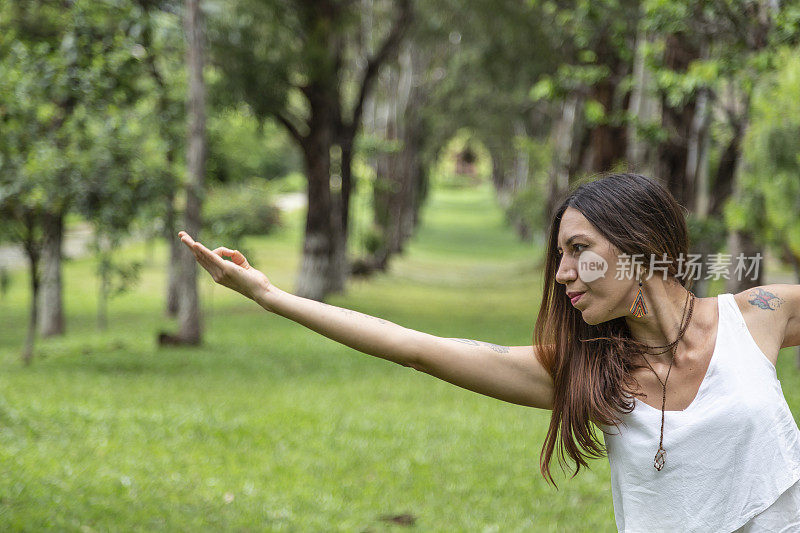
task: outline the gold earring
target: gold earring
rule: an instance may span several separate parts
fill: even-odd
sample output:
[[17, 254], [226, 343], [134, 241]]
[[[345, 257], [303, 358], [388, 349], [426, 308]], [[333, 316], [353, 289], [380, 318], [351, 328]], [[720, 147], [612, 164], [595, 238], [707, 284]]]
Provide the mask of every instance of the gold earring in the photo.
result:
[[638, 279], [639, 288], [638, 289], [637, 294], [633, 303], [631, 306], [630, 311], [636, 318], [640, 318], [647, 314], [647, 308], [644, 299], [642, 290], [641, 271], [640, 271]]

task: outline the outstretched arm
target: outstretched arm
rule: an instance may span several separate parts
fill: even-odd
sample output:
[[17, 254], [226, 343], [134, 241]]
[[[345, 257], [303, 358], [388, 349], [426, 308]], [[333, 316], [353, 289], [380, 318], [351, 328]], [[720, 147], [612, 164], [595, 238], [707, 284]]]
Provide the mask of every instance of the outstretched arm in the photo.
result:
[[[552, 380], [538, 360], [532, 346], [507, 347], [469, 339], [444, 338], [407, 328], [380, 318], [291, 294], [272, 285], [264, 274], [253, 268], [238, 251], [222, 248], [211, 251], [184, 232], [180, 232], [181, 239], [193, 252], [197, 260], [212, 276], [215, 281], [252, 299], [267, 310], [294, 321], [331, 339], [364, 353], [410, 367], [475, 392], [513, 403], [547, 409], [552, 408]], [[231, 262], [222, 257], [231, 257]]]

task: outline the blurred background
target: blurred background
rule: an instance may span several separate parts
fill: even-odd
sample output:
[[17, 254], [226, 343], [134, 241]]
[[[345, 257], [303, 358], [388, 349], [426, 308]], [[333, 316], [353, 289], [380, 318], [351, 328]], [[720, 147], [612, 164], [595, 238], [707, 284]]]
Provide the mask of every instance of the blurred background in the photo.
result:
[[[182, 228], [208, 246], [237, 248], [276, 285], [295, 294], [375, 315], [431, 334], [529, 346], [541, 292], [544, 239], [553, 210], [576, 181], [609, 171], [631, 171], [659, 178], [687, 210], [693, 252], [731, 264], [727, 280], [705, 263], [694, 290], [701, 297], [771, 283], [800, 283], [800, 3], [796, 0], [429, 0], [182, 0], [0, 0], [0, 528], [7, 530], [137, 530], [442, 531], [614, 531], [607, 463], [599, 460], [556, 492], [539, 475], [538, 456], [549, 419], [546, 412], [504, 404], [347, 348], [264, 310], [211, 281], [176, 237]], [[800, 414], [800, 352], [787, 348], [778, 368], [788, 403]], [[737, 255], [762, 258], [747, 275], [734, 276]]]

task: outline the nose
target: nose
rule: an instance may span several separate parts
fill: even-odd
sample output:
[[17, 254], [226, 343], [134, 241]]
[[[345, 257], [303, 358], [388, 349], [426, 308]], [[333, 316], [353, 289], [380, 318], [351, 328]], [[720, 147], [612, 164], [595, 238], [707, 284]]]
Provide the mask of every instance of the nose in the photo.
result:
[[566, 284], [577, 279], [577, 273], [576, 262], [565, 254], [561, 257], [556, 275], [556, 281], [562, 284]]

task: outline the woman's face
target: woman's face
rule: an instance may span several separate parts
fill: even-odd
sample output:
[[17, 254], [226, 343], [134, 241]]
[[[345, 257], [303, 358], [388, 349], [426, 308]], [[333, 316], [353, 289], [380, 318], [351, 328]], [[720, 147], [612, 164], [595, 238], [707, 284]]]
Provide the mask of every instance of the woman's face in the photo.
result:
[[576, 209], [569, 207], [563, 213], [559, 229], [557, 247], [560, 259], [555, 281], [564, 286], [565, 293], [583, 293], [577, 301], [573, 300], [573, 305], [580, 311], [585, 322], [594, 325], [629, 314], [630, 305], [638, 283], [629, 265], [619, 261], [617, 248], [598, 232], [590, 222]]

